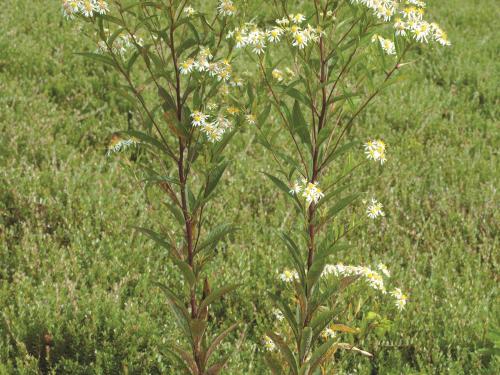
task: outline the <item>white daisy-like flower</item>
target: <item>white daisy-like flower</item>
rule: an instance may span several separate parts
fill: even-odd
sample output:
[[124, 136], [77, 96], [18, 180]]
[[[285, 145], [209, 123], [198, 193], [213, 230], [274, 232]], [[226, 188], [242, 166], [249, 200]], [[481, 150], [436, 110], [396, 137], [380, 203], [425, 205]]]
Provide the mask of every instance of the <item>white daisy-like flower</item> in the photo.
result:
[[196, 111], [191, 114], [192, 121], [192, 125], [196, 127], [199, 127], [205, 125], [209, 117], [209, 115], [203, 114], [203, 113], [199, 111]]
[[252, 114], [247, 114], [246, 116], [245, 114], [245, 119], [247, 123], [251, 125], [255, 125], [257, 120], [256, 116]]
[[316, 204], [318, 203], [320, 199], [324, 197], [324, 195], [321, 190], [318, 186], [318, 182], [309, 182], [305, 187], [302, 196], [307, 200], [305, 201], [309, 204], [313, 203]]
[[367, 208], [366, 212], [368, 217], [371, 219], [375, 219], [380, 216], [385, 216], [385, 214], [382, 209], [383, 209], [383, 205], [379, 202], [376, 199], [372, 198], [371, 202]]
[[62, 11], [65, 18], [70, 19], [74, 19], [75, 15], [80, 11], [80, 1], [78, 0], [67, 0], [62, 2]]
[[192, 72], [196, 65], [195, 60], [191, 58], [187, 60], [180, 64], [179, 71], [180, 69], [181, 74], [188, 74]]
[[282, 321], [284, 320], [284, 316], [282, 312], [278, 309], [274, 309], [273, 312], [273, 314], [277, 320], [281, 322]]
[[100, 14], [100, 15], [104, 15], [108, 13], [109, 11], [109, 7], [106, 1], [102, 0], [95, 0], [95, 8], [96, 12]]
[[283, 29], [282, 29], [279, 27], [275, 27], [272, 29], [267, 31], [267, 37], [269, 42], [274, 42], [272, 43], [278, 42], [280, 41], [280, 37], [281, 37], [283, 33]]
[[79, 3], [81, 13], [86, 17], [93, 17], [95, 11], [96, 12], [97, 10], [97, 6], [96, 8], [95, 0], [81, 0]]
[[190, 6], [187, 6], [184, 10], [184, 14], [185, 12], [188, 17], [189, 17], [193, 16], [196, 12], [194, 8]]
[[366, 157], [370, 160], [379, 161], [383, 165], [387, 161], [386, 156], [386, 146], [384, 142], [380, 140], [370, 140], [364, 144], [365, 152]]
[[280, 280], [284, 282], [292, 282], [299, 279], [299, 276], [297, 271], [288, 269], [284, 269], [282, 273], [279, 276]]
[[291, 187], [289, 192], [290, 192], [291, 195], [298, 195], [302, 190], [302, 186], [299, 181], [296, 181]]
[[322, 339], [327, 340], [336, 337], [337, 333], [332, 329], [328, 327], [321, 332]]
[[218, 13], [224, 16], [233, 16], [236, 12], [236, 8], [232, 0], [220, 0], [219, 3], [217, 10], [218, 8]]
[[262, 341], [264, 349], [267, 351], [272, 351], [276, 350], [276, 345], [272, 339], [268, 336], [264, 336]]
[[303, 14], [297, 13], [299, 14], [291, 14], [289, 17], [293, 23], [298, 24], [300, 24], [306, 20], [306, 18]]
[[389, 293], [396, 299], [395, 304], [398, 310], [400, 311], [404, 310], [405, 307], [407, 303], [408, 299], [407, 295], [406, 295], [402, 292], [400, 288], [395, 288], [394, 290]]
[[308, 39], [306, 34], [302, 31], [294, 34], [293, 37], [292, 45], [298, 47], [299, 49], [303, 49], [307, 46], [308, 42]]
[[425, 22], [422, 22], [417, 25], [417, 27], [413, 30], [414, 34], [415, 40], [419, 42], [423, 42], [428, 43], [428, 38], [431, 34], [431, 28], [429, 23]]
[[279, 82], [283, 81], [284, 79], [284, 75], [282, 71], [278, 69], [274, 69], [272, 72], [272, 74], [273, 78]]

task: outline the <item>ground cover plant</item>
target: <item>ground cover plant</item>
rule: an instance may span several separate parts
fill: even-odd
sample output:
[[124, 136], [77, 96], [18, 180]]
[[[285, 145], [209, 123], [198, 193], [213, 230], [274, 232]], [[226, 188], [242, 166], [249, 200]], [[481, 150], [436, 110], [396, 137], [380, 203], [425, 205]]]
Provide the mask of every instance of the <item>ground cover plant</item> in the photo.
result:
[[[180, 275], [153, 243], [127, 229], [164, 220], [154, 205], [146, 204], [137, 181], [124, 170], [134, 163], [140, 151], [132, 146], [122, 159], [106, 156], [110, 134], [128, 127], [130, 105], [108, 87], [122, 83], [108, 68], [73, 55], [75, 51], [94, 50], [95, 46], [78, 29], [61, 20], [59, 2], [52, 4], [20, 1], [7, 4], [1, 16], [2, 185], [1, 272], [1, 371], [5, 373], [176, 373], [163, 349], [181, 337], [170, 318], [164, 295], [151, 286], [156, 282], [172, 285], [181, 281]], [[340, 364], [343, 372], [416, 373], [492, 373], [499, 367], [491, 349], [496, 316], [497, 230], [498, 215], [496, 211], [498, 171], [495, 152], [498, 141], [495, 73], [498, 44], [488, 26], [493, 23], [495, 2], [430, 1], [434, 15], [453, 36], [453, 46], [445, 52], [419, 50], [408, 80], [388, 90], [359, 119], [368, 125], [353, 134], [362, 142], [371, 137], [382, 137], [390, 146], [390, 158], [383, 168], [383, 176], [374, 182], [371, 191], [385, 205], [386, 219], [349, 238], [349, 250], [340, 251], [337, 258], [347, 264], [386, 264], [411, 297], [404, 314], [393, 321], [392, 328], [380, 338], [358, 338], [356, 345], [375, 355], [372, 359], [343, 354]], [[287, 200], [274, 192], [261, 172], [274, 173], [275, 168], [245, 126], [225, 151], [232, 161], [226, 172], [226, 185], [206, 214], [214, 216], [223, 209], [229, 221], [246, 224], [220, 244], [208, 271], [215, 286], [239, 282], [242, 286], [213, 306], [212, 316], [224, 319], [223, 329], [238, 321], [247, 321], [244, 344], [232, 356], [224, 373], [268, 373], [269, 369], [261, 364], [262, 336], [273, 327], [273, 306], [266, 292], [282, 289], [276, 278], [289, 265], [275, 229], [291, 226], [292, 216], [286, 214]], [[262, 3], [250, 2], [247, 11], [264, 16], [269, 12]], [[230, 352], [240, 337], [234, 333], [221, 348]], [[161, 194], [151, 189], [150, 199]], [[287, 143], [286, 137], [278, 137], [277, 142]]]

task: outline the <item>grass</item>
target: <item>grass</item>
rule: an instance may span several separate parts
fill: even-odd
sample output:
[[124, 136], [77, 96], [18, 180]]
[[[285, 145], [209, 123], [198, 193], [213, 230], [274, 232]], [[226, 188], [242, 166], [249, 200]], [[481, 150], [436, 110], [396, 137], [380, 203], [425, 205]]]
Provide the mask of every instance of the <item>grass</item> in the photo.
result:
[[[149, 205], [129, 172], [129, 165], [104, 156], [110, 132], [126, 127], [127, 121], [124, 104], [108, 89], [118, 80], [103, 68], [72, 54], [90, 47], [73, 25], [62, 21], [57, 2], [46, 3], [21, 0], [4, 5], [0, 19], [0, 344], [0, 374], [66, 373], [71, 374], [140, 374], [173, 373], [163, 349], [178, 338], [163, 297], [152, 285], [156, 281], [173, 282], [178, 277], [155, 246], [134, 235], [128, 226], [162, 220], [162, 215]], [[384, 201], [388, 215], [382, 226], [373, 226], [351, 238], [352, 249], [338, 255], [338, 261], [357, 263], [386, 262], [412, 298], [407, 311], [394, 322], [394, 330], [381, 340], [369, 340], [363, 344], [377, 355], [372, 362], [348, 355], [341, 364], [347, 373], [416, 374], [490, 374], [500, 372], [500, 360], [483, 352], [492, 345], [486, 335], [498, 322], [499, 227], [498, 190], [500, 173], [498, 167], [498, 39], [492, 27], [499, 14], [494, 0], [429, 0], [434, 17], [449, 31], [453, 48], [420, 53], [409, 80], [389, 90], [375, 102], [358, 123], [353, 135], [362, 139], [372, 136], [382, 136], [390, 146], [390, 161], [372, 190]], [[212, 213], [216, 217], [220, 212], [243, 228], [221, 248], [213, 266], [215, 283], [239, 280], [245, 285], [215, 308], [214, 319], [231, 316], [247, 322], [247, 340], [233, 356], [226, 374], [265, 374], [258, 348], [261, 333], [271, 322], [266, 291], [274, 288], [276, 272], [285, 262], [275, 228], [292, 225], [290, 217], [279, 217], [286, 204], [259, 172], [273, 169], [261, 148], [253, 144], [251, 132], [240, 133], [231, 149], [232, 161], [223, 193]], [[233, 350], [234, 340], [225, 349]]]

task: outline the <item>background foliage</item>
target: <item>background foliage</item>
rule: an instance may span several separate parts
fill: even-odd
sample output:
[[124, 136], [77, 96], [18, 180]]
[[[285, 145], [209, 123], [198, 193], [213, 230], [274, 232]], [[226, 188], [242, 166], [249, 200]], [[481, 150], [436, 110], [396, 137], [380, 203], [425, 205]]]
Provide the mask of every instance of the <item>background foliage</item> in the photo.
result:
[[[178, 277], [169, 266], [163, 253], [127, 227], [146, 223], [146, 217], [165, 217], [150, 207], [128, 170], [128, 163], [104, 156], [111, 132], [127, 127], [127, 106], [107, 88], [118, 80], [104, 68], [73, 54], [74, 50], [94, 49], [75, 27], [62, 20], [58, 2], [7, 1], [0, 17], [0, 374], [53, 372], [78, 374], [171, 373], [162, 348], [178, 339], [163, 296], [151, 285]], [[492, 27], [499, 13], [494, 0], [430, 0], [434, 18], [448, 31], [454, 46], [420, 53], [409, 80], [386, 91], [365, 114], [353, 134], [361, 140], [382, 135], [389, 145], [390, 159], [374, 189], [386, 208], [386, 220], [350, 238], [351, 250], [339, 254], [338, 261], [360, 265], [384, 261], [411, 296], [408, 308], [394, 323], [396, 329], [382, 338], [363, 343], [375, 356], [374, 361], [344, 354], [342, 365], [346, 372], [487, 374], [499, 371], [500, 361], [491, 354], [498, 317], [498, 188], [500, 173], [498, 169], [498, 41]], [[276, 230], [286, 225], [290, 218], [277, 216], [285, 202], [260, 172], [274, 168], [248, 130], [237, 135], [228, 153], [232, 159], [222, 192], [210, 214], [217, 217], [222, 211], [229, 221], [241, 223], [241, 230], [219, 247], [213, 266], [214, 283], [225, 284], [240, 280], [245, 285], [216, 305], [214, 315], [252, 322], [246, 328], [247, 342], [232, 356], [226, 374], [266, 374], [258, 360], [261, 334], [273, 319], [266, 292], [275, 288], [277, 272], [286, 264]], [[264, 1], [255, 2], [256, 9], [265, 13]], [[229, 341], [224, 348], [233, 349]]]

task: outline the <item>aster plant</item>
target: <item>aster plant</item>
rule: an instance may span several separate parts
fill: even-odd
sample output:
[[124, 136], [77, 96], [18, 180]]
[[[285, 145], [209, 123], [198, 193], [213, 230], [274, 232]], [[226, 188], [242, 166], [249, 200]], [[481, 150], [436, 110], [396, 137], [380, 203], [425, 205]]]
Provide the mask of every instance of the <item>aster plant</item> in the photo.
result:
[[124, 152], [132, 147], [140, 149], [140, 155], [135, 165], [147, 192], [154, 188], [163, 196], [159, 209], [170, 224], [167, 229], [135, 228], [152, 240], [164, 251], [183, 279], [181, 285], [158, 285], [166, 295], [166, 299], [184, 340], [178, 340], [179, 344], [169, 343], [165, 349], [177, 364], [175, 373], [206, 374], [217, 375], [226, 364], [227, 357], [215, 353], [221, 343], [237, 326], [233, 324], [218, 334], [209, 322], [220, 324], [212, 315], [209, 308], [237, 285], [213, 286], [206, 272], [219, 241], [235, 228], [231, 225], [213, 226], [207, 221], [206, 212], [216, 193], [216, 189], [228, 164], [223, 152], [240, 125], [253, 119], [252, 114], [243, 112], [244, 105], [240, 102], [242, 83], [233, 70], [231, 61], [233, 57], [224, 37], [237, 8], [231, 1], [214, 2], [211, 13], [205, 14], [196, 10], [186, 0], [136, 1], [66, 0], [61, 3], [64, 17], [84, 24], [83, 28], [96, 43], [96, 51], [80, 53], [111, 68], [122, 78], [123, 84], [116, 90], [132, 107], [131, 117], [137, 121], [129, 121], [129, 129], [114, 133], [108, 151], [108, 155]]
[[259, 141], [274, 159], [278, 172], [266, 175], [285, 195], [296, 213], [292, 228], [280, 234], [289, 255], [290, 267], [279, 274], [279, 292], [270, 296], [276, 305], [274, 327], [263, 339], [266, 360], [273, 373], [298, 375], [332, 373], [337, 351], [346, 350], [371, 357], [370, 351], [354, 346], [356, 335], [364, 336], [372, 331], [383, 330], [388, 324], [388, 320], [365, 307], [370, 301], [402, 311], [408, 298], [401, 289], [391, 286], [390, 273], [384, 264], [358, 266], [332, 262], [336, 254], [347, 247], [346, 236], [370, 220], [379, 220], [384, 216], [383, 205], [373, 197], [365, 197], [365, 208], [358, 214], [362, 194], [354, 191], [356, 173], [364, 163], [386, 163], [386, 144], [377, 138], [365, 141], [363, 155], [352, 131], [364, 111], [383, 90], [400, 79], [408, 64], [408, 52], [425, 44], [450, 45], [445, 33], [437, 24], [425, 20], [426, 5], [423, 1], [407, 0], [314, 0], [298, 14], [291, 6], [291, 2], [274, 0], [275, 19], [273, 23], [253, 21], [239, 26], [228, 34], [236, 48], [244, 49], [260, 70], [260, 78], [255, 87], [254, 106], [263, 110], [256, 127]]

